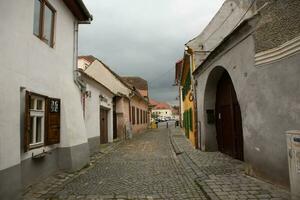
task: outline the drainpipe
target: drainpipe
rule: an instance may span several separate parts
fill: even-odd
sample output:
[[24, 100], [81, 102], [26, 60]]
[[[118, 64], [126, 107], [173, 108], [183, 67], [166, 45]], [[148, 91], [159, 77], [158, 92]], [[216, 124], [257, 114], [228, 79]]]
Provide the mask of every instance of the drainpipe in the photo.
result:
[[73, 76], [75, 84], [76, 84], [82, 93], [86, 91], [86, 84], [81, 80], [79, 71], [78, 70], [78, 28], [79, 22], [76, 20], [74, 23], [74, 40], [73, 57]]
[[76, 84], [82, 93], [84, 93], [86, 90], [86, 85], [82, 80], [80, 76], [80, 74], [78, 70], [78, 30], [79, 24], [90, 24], [92, 20], [92, 15], [89, 20], [85, 21], [81, 21], [75, 20], [74, 25], [74, 34], [73, 39], [74, 37], [73, 58], [73, 76], [75, 84]]

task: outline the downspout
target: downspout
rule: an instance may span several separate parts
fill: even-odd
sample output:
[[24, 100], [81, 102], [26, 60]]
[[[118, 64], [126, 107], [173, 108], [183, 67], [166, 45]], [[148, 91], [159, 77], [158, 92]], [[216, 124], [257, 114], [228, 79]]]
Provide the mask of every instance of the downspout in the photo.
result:
[[82, 80], [80, 76], [80, 72], [78, 70], [78, 29], [79, 21], [76, 20], [74, 23], [74, 40], [73, 57], [73, 78], [75, 83], [80, 90], [82, 94], [83, 93], [86, 91], [86, 85]]
[[193, 52], [192, 54], [187, 51], [192, 50], [187, 45], [185, 49], [185, 54], [189, 56], [190, 62], [190, 68], [191, 86], [191, 93], [193, 97], [194, 115], [194, 124], [195, 128], [194, 133], [196, 137], [196, 147], [197, 149], [200, 148], [199, 139], [201, 138], [199, 134], [198, 133], [198, 120], [197, 103], [195, 87], [195, 82], [193, 76], [193, 67], [194, 63], [193, 58]]
[[90, 18], [86, 21], [81, 21], [75, 20], [74, 25], [74, 40], [73, 57], [73, 76], [75, 84], [77, 85], [81, 92], [86, 92], [86, 84], [82, 81], [80, 73], [78, 70], [78, 34], [79, 24], [91, 24], [91, 22], [93, 18], [91, 15]]
[[73, 79], [80, 91], [81, 103], [82, 101], [83, 115], [85, 119], [85, 99], [86, 87], [86, 83], [81, 79], [81, 75], [78, 69], [78, 32], [79, 24], [90, 24], [92, 19], [92, 15], [91, 17], [88, 21], [81, 21], [75, 20], [74, 23], [73, 48]]

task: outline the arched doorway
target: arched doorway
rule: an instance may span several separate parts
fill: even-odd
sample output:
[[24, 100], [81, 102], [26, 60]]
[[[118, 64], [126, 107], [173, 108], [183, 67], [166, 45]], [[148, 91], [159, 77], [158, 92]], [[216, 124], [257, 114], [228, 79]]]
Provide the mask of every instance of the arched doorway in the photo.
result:
[[243, 140], [242, 123], [241, 112], [236, 93], [231, 79], [228, 72], [224, 71], [221, 77], [218, 82], [217, 86], [216, 99], [216, 104], [215, 108], [216, 112], [216, 119], [217, 141], [219, 151], [239, 160], [243, 160]]

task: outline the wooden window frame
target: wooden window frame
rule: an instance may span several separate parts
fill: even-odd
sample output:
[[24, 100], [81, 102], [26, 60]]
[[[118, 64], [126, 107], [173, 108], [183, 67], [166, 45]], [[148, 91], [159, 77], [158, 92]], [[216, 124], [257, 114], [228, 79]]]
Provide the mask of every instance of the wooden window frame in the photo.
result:
[[[41, 138], [41, 142], [38, 142], [30, 143], [30, 140], [28, 144], [29, 146], [29, 150], [39, 148], [45, 145], [45, 141], [46, 125], [46, 98], [45, 96], [33, 93], [31, 93], [30, 99], [30, 103], [31, 103], [32, 99], [38, 100], [42, 100], [43, 102], [43, 108], [42, 110], [32, 109], [30, 107], [29, 112], [29, 116], [30, 118], [35, 117], [35, 118], [40, 117], [42, 117], [42, 127]], [[36, 136], [36, 132], [33, 131], [34, 139]], [[38, 113], [42, 113], [43, 114], [38, 114]], [[35, 130], [35, 129], [36, 128], [32, 129]], [[35, 125], [34, 126], [35, 128]]]
[[[59, 99], [53, 98], [43, 95], [28, 91], [26, 91], [25, 99], [25, 103], [24, 134], [24, 152], [54, 144], [56, 144], [60, 143], [60, 127], [61, 121], [60, 123], [61, 109], [61, 100]], [[34, 99], [43, 99], [43, 121], [42, 125], [43, 131], [42, 130], [41, 141], [43, 142], [35, 143], [30, 143], [31, 118], [32, 117], [31, 112], [35, 112], [39, 110], [35, 109], [31, 109], [31, 99]], [[54, 142], [52, 137], [49, 138], [49, 133], [50, 135], [53, 131], [53, 127], [49, 125], [53, 125], [51, 115], [53, 116], [52, 112], [53, 113], [58, 113], [59, 117], [55, 119], [58, 119], [58, 124], [54, 124], [56, 132], [58, 129], [58, 135], [54, 138]], [[58, 101], [58, 110], [55, 112], [51, 111], [51, 107], [49, 106], [49, 102], [54, 101], [52, 100]]]
[[[40, 1], [40, 8], [39, 25], [39, 33], [38, 35], [34, 33], [34, 35], [38, 37], [41, 40], [52, 48], [54, 48], [55, 42], [54, 43], [55, 38], [55, 34], [56, 20], [56, 15], [57, 11], [56, 10], [48, 1], [49, 0], [37, 0]], [[50, 40], [50, 46], [47, 42], [44, 36], [44, 26], [45, 12], [45, 8], [46, 6], [51, 10], [53, 14], [52, 17], [51, 33]]]

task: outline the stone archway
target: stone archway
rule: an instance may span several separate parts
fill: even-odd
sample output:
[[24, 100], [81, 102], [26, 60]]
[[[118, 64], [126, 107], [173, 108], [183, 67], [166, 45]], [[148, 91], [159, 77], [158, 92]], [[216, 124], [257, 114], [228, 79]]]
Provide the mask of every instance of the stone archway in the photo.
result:
[[215, 67], [210, 73], [208, 77], [205, 89], [204, 98], [205, 134], [204, 136], [205, 148], [206, 151], [220, 151], [230, 156], [238, 159], [243, 160], [243, 145], [242, 122], [240, 108], [232, 81], [228, 73], [225, 68], [221, 67]]

